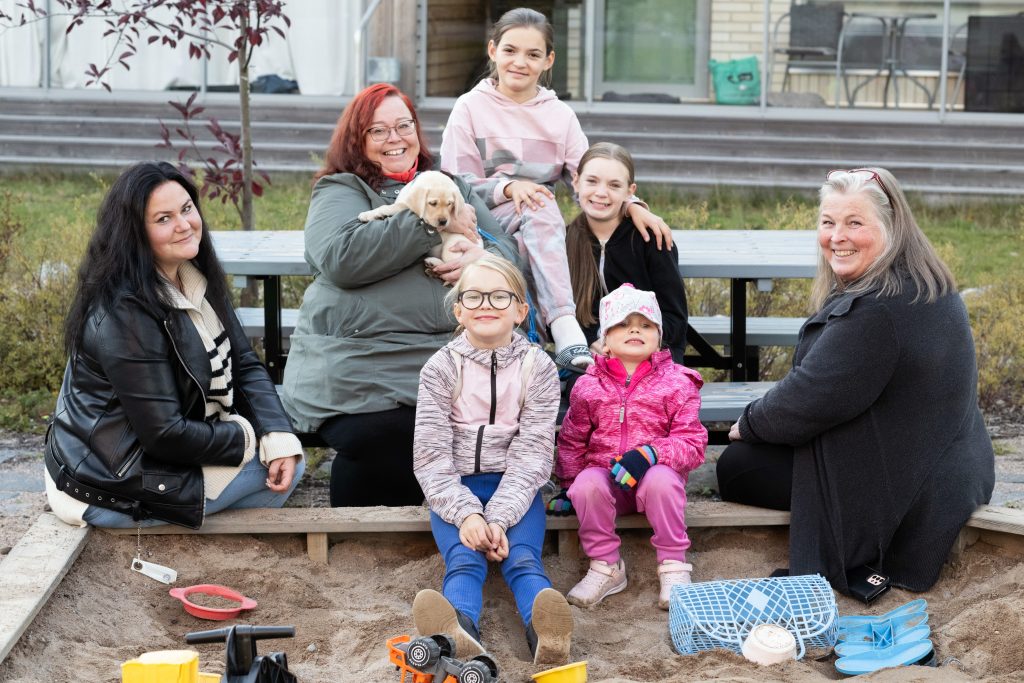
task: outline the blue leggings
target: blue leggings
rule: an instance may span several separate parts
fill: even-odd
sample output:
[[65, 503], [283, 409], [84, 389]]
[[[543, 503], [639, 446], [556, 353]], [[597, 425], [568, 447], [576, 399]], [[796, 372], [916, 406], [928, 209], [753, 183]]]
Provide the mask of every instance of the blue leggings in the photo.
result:
[[[541, 590], [552, 586], [544, 571], [541, 554], [546, 522], [543, 504], [539, 491], [532, 504], [520, 522], [506, 531], [509, 544], [509, 555], [501, 564], [502, 574], [513, 595], [524, 624], [529, 624], [532, 618], [533, 600]], [[442, 593], [453, 606], [471, 619], [478, 629], [483, 598], [483, 586], [488, 572], [488, 562], [483, 552], [469, 549], [460, 542], [458, 529], [431, 512], [431, 529], [446, 566]], [[501, 472], [463, 476], [461, 481], [485, 506], [493, 495], [502, 477]]]
[[[227, 509], [254, 508], [280, 508], [295, 489], [304, 472], [305, 464], [304, 458], [299, 460], [289, 491], [277, 493], [268, 489], [265, 484], [269, 469], [263, 465], [257, 456], [245, 465], [217, 499], [205, 499], [205, 517]], [[130, 515], [94, 505], [90, 505], [83, 515], [83, 520], [93, 526], [103, 528], [126, 528], [147, 527], [164, 524], [161, 520], [151, 518], [135, 522]]]

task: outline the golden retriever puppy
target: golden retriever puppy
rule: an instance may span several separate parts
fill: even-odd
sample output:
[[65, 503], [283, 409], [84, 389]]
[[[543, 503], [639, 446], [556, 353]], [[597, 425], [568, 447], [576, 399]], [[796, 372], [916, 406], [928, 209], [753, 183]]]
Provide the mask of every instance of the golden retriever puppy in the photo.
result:
[[429, 257], [424, 260], [428, 268], [459, 258], [457, 252], [451, 252], [452, 247], [459, 242], [471, 242], [464, 234], [446, 231], [446, 227], [452, 223], [464, 208], [464, 200], [455, 183], [446, 174], [436, 171], [427, 171], [420, 174], [402, 189], [393, 204], [360, 213], [358, 217], [360, 221], [365, 222], [391, 216], [403, 209], [408, 209], [417, 215], [426, 223], [441, 233], [442, 244], [432, 249]]

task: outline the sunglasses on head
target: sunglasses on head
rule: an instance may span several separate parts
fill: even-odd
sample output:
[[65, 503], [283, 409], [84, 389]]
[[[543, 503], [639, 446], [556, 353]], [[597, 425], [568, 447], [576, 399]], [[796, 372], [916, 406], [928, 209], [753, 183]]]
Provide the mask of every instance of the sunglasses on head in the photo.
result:
[[876, 171], [866, 168], [861, 168], [857, 169], [837, 169], [829, 171], [826, 175], [826, 182], [837, 174], [849, 174], [867, 181], [875, 181], [889, 200], [890, 205], [894, 205], [892, 194]]

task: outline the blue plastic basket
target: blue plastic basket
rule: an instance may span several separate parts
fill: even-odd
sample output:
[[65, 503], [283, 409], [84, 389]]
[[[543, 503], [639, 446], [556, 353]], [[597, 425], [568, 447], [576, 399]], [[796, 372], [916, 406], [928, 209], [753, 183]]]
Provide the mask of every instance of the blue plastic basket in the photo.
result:
[[723, 648], [740, 654], [743, 642], [754, 627], [760, 624], [775, 624], [788, 630], [796, 639], [798, 648], [797, 659], [801, 659], [808, 648], [832, 648], [836, 641], [838, 613], [834, 593], [826, 580], [819, 575], [714, 581], [674, 586], [670, 597], [669, 626], [674, 647], [681, 654], [695, 654], [700, 651]]

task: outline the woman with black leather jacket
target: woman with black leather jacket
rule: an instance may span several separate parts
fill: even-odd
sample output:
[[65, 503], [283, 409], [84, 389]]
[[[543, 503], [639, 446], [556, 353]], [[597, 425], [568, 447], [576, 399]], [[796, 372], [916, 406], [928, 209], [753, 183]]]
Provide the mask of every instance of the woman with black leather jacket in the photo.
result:
[[198, 529], [206, 515], [229, 508], [282, 506], [303, 473], [301, 448], [266, 370], [252, 350], [232, 310], [225, 279], [200, 211], [196, 187], [169, 163], [135, 164], [115, 181], [100, 207], [96, 228], [79, 269], [78, 288], [65, 324], [65, 345], [69, 359], [46, 444], [46, 484], [49, 503], [55, 514], [69, 524], [122, 527], [170, 522]]

